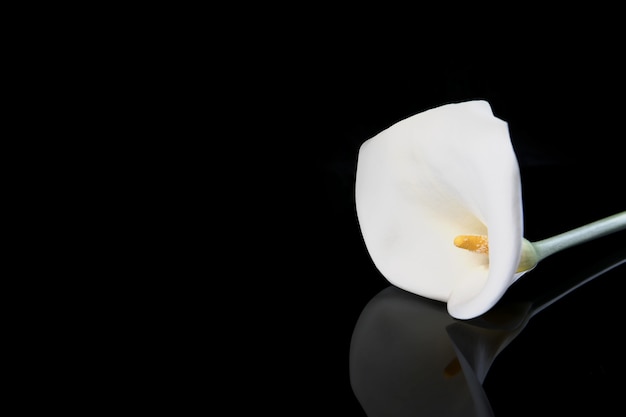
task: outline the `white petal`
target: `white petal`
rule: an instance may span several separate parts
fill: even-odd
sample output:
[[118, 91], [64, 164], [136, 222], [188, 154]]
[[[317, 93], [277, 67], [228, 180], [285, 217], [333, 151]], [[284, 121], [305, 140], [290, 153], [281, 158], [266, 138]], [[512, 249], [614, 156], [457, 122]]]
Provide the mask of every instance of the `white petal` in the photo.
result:
[[[380, 271], [392, 284], [418, 295], [447, 302], [450, 314], [458, 318], [470, 318], [482, 314], [494, 305], [513, 281], [519, 259], [522, 236], [522, 213], [520, 180], [517, 162], [510, 140], [506, 123], [494, 117], [488, 103], [484, 101], [471, 101], [441, 106], [413, 116], [399, 122], [365, 142], [359, 151], [355, 189], [357, 215], [365, 243], [372, 260]], [[453, 245], [454, 237], [461, 234], [489, 234], [490, 260], [484, 256], [457, 248]]]

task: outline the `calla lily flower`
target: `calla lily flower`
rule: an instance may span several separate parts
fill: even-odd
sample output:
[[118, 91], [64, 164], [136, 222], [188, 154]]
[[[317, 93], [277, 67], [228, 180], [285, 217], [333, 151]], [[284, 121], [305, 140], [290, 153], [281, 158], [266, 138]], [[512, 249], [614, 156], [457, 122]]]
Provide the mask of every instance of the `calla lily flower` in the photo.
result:
[[374, 264], [390, 283], [409, 292], [446, 303], [449, 314], [457, 319], [470, 319], [483, 314], [496, 304], [511, 284], [536, 266], [541, 259], [561, 249], [626, 227], [626, 212], [581, 228], [574, 233], [532, 244], [523, 238], [523, 215], [520, 172], [506, 122], [494, 116], [489, 104], [484, 99], [443, 105], [401, 120], [362, 144], [358, 154], [355, 187], [356, 212], [364, 242]]

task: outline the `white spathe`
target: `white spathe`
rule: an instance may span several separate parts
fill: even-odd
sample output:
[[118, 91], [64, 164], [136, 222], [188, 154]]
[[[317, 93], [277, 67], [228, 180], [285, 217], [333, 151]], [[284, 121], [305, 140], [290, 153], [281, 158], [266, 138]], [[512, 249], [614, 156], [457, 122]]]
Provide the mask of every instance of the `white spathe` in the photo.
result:
[[[356, 174], [355, 195], [357, 216], [366, 247], [375, 265], [386, 279], [395, 286], [415, 294], [447, 303], [448, 312], [455, 318], [466, 319], [477, 317], [494, 306], [513, 282], [524, 273], [515, 273], [520, 259], [523, 235], [523, 214], [519, 167], [510, 139], [507, 123], [495, 117], [487, 101], [475, 101], [447, 104], [409, 117], [395, 124], [363, 143], [359, 151]], [[453, 243], [456, 235], [488, 235], [489, 255], [459, 249]]]

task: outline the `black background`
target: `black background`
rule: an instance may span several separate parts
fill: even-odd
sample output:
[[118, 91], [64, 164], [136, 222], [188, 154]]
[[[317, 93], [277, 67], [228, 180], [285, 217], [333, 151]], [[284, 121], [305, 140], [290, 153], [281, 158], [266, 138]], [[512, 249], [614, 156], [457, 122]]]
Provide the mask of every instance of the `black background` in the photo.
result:
[[[354, 207], [353, 186], [359, 145], [403, 118], [446, 103], [472, 99], [488, 99], [496, 116], [508, 122], [522, 175], [526, 238], [537, 240], [624, 210], [623, 116], [626, 93], [620, 27], [601, 18], [571, 20], [571, 26], [537, 34], [536, 18], [503, 32], [516, 15], [506, 15], [480, 22], [468, 18], [462, 30], [444, 14], [400, 9], [365, 19], [351, 13], [336, 15], [334, 11], [272, 9], [261, 4], [262, 14], [243, 6], [233, 13], [184, 11], [151, 17], [145, 9], [131, 16], [123, 9], [93, 28], [97, 39], [86, 35], [86, 29], [68, 25], [67, 40], [41, 33], [35, 36], [47, 54], [35, 53], [26, 78], [15, 86], [31, 88], [20, 97], [43, 113], [24, 122], [42, 128], [43, 147], [31, 145], [49, 165], [34, 182], [50, 183], [51, 193], [33, 203], [38, 218], [55, 226], [44, 240], [53, 251], [43, 261], [42, 309], [20, 331], [36, 338], [25, 342], [27, 359], [18, 361], [14, 388], [27, 398], [22, 404], [58, 408], [121, 409], [170, 408], [178, 415], [191, 408], [222, 414], [261, 413], [274, 415], [359, 416], [365, 415], [351, 388], [348, 364], [352, 332], [365, 305], [389, 284], [375, 269], [361, 239]], [[621, 355], [623, 266], [584, 286], [538, 315], [493, 364], [484, 386], [497, 416], [579, 411], [608, 411], [622, 405], [624, 367]], [[623, 232], [547, 258], [511, 292], [521, 297], [560, 283], [611, 248], [624, 248]], [[547, 25], [567, 19], [562, 13], [544, 18]], [[128, 33], [117, 25], [121, 15], [130, 20]], [[88, 28], [93, 21], [85, 15], [76, 20]], [[62, 158], [47, 157], [48, 147], [56, 149]], [[71, 245], [57, 244], [57, 236], [69, 238]], [[64, 23], [52, 19], [52, 33]], [[75, 224], [76, 233], [67, 233], [66, 224]], [[52, 175], [62, 168], [68, 178]], [[31, 322], [47, 328], [41, 333]]]
[[[227, 225], [229, 249], [236, 253], [222, 281], [234, 280], [232, 300], [232, 314], [243, 309], [245, 315], [226, 328], [231, 341], [224, 348], [235, 353], [226, 385], [238, 399], [241, 393], [259, 410], [288, 415], [365, 416], [351, 388], [348, 367], [351, 334], [363, 308], [371, 298], [390, 284], [374, 268], [361, 239], [354, 207], [353, 190], [358, 148], [366, 140], [403, 118], [442, 104], [472, 99], [487, 99], [497, 117], [507, 121], [521, 170], [524, 205], [525, 237], [531, 241], [542, 239], [626, 209], [622, 188], [626, 178], [622, 155], [624, 99], [626, 95], [623, 61], [614, 49], [579, 38], [557, 37], [533, 43], [524, 41], [498, 44], [496, 32], [485, 38], [457, 38], [458, 43], [426, 51], [419, 47], [428, 39], [419, 37], [403, 46], [378, 40], [376, 36], [320, 40], [322, 30], [288, 44], [289, 30], [273, 38], [262, 38], [237, 68], [232, 99], [227, 102], [229, 134], [243, 158], [234, 165], [250, 167], [243, 176], [236, 175], [233, 203], [224, 208], [238, 219]], [[619, 393], [623, 390], [620, 333], [622, 318], [620, 288], [624, 272], [623, 264], [541, 313], [495, 361], [483, 385], [496, 415], [551, 415], [555, 412], [609, 410], [620, 404]], [[624, 232], [549, 257], [519, 282], [514, 295], [532, 294], [548, 284], [555, 286], [612, 248], [624, 248]]]

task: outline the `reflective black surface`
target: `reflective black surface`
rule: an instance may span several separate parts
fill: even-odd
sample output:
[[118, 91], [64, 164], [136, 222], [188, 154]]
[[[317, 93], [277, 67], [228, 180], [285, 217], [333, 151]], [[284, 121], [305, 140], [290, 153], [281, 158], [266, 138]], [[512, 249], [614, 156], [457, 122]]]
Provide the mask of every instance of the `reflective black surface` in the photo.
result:
[[[587, 75], [578, 72], [580, 85], [573, 85], [558, 76], [576, 68], [561, 60], [539, 69], [528, 62], [526, 75], [509, 72], [503, 62], [486, 61], [468, 55], [412, 77], [406, 75], [358, 86], [348, 80], [347, 87], [324, 89], [334, 103], [313, 113], [308, 151], [314, 156], [314, 170], [301, 204], [302, 212], [289, 236], [308, 243], [298, 267], [309, 271], [305, 283], [294, 283], [302, 295], [293, 305], [310, 307], [306, 314], [313, 330], [303, 335], [312, 348], [306, 375], [318, 375], [320, 384], [302, 391], [308, 408], [346, 416], [412, 416], [485, 415], [506, 416], [551, 415], [574, 412], [605, 415], [622, 406], [621, 393], [626, 388], [622, 341], [624, 310], [622, 291], [626, 270], [624, 264], [596, 277], [537, 313], [537, 307], [602, 270], [606, 255], [621, 257], [626, 249], [625, 231], [553, 255], [509, 289], [502, 312], [509, 315], [500, 328], [481, 322], [457, 322], [446, 316], [444, 306], [396, 291], [375, 269], [363, 245], [354, 210], [353, 187], [357, 150], [362, 142], [394, 122], [429, 107], [456, 100], [482, 98], [489, 100], [496, 115], [507, 121], [520, 166], [524, 203], [524, 235], [530, 240], [543, 239], [626, 209], [626, 200], [621, 189], [626, 182], [625, 168], [616, 145], [624, 133], [620, 104], [609, 104], [615, 91], [625, 91], [620, 77], [610, 77], [615, 67], [606, 62], [606, 70]], [[513, 59], [506, 64], [525, 66]]]
[[[508, 377], [514, 382], [503, 385], [493, 376], [484, 384], [497, 358], [524, 330], [534, 316], [577, 289], [625, 264], [626, 250], [614, 251], [576, 277], [571, 277], [558, 288], [545, 287], [535, 292], [532, 299], [526, 299], [514, 290], [489, 312], [475, 319], [462, 321], [451, 318], [443, 304], [419, 297], [391, 286], [378, 293], [364, 308], [355, 327], [350, 347], [350, 379], [353, 390], [367, 416], [404, 416], [425, 415], [448, 416], [493, 416], [492, 400], [496, 405], [497, 415], [526, 415], [538, 412], [530, 404], [537, 404], [536, 387], [544, 385], [540, 380], [547, 379], [558, 385], [550, 388], [554, 396], [541, 402], [541, 412], [552, 409], [561, 413], [568, 409], [609, 410], [617, 404], [610, 383], [614, 365], [597, 356], [592, 367], [576, 361], [564, 362], [556, 357], [551, 367], [537, 368], [531, 352], [521, 352], [497, 363], [498, 372], [504, 372], [511, 367], [507, 360], [527, 363], [524, 373]], [[574, 329], [575, 333], [566, 334], [565, 338], [587, 333], [580, 313], [573, 313], [566, 324], [552, 323], [554, 333], [544, 336], [541, 345], [549, 343], [551, 352], [557, 345], [568, 351], [563, 357], [571, 357], [572, 353], [588, 357], [590, 350], [585, 344], [565, 345], [557, 336], [566, 329]], [[599, 316], [597, 310], [583, 313], [584, 320], [595, 323], [595, 332], [606, 327], [611, 318]], [[558, 400], [559, 392], [580, 393], [565, 406]], [[556, 374], [579, 375], [565, 382]], [[529, 368], [539, 372], [533, 376], [528, 374]], [[510, 396], [514, 401], [501, 401]], [[578, 383], [584, 383], [587, 387], [582, 389]]]
[[[236, 191], [246, 195], [239, 206], [247, 222], [228, 249], [240, 254], [230, 266], [236, 290], [229, 313], [244, 305], [246, 314], [230, 331], [242, 335], [236, 376], [228, 388], [253, 396], [257, 408], [285, 415], [352, 416], [445, 415], [492, 416], [559, 415], [576, 411], [600, 416], [620, 407], [626, 379], [622, 345], [624, 264], [597, 275], [605, 266], [617, 263], [626, 248], [625, 231], [551, 255], [509, 289], [497, 312], [473, 321], [459, 322], [447, 316], [443, 305], [393, 289], [374, 267], [362, 241], [354, 208], [353, 184], [359, 146], [381, 130], [410, 115], [454, 100], [487, 99], [497, 117], [507, 121], [520, 167], [524, 205], [524, 234], [530, 241], [546, 238], [626, 209], [623, 186], [626, 182], [622, 148], [625, 86], [623, 63], [612, 55], [590, 50], [537, 57], [531, 49], [461, 48], [436, 57], [423, 56], [415, 62], [384, 47], [355, 56], [348, 44], [343, 48], [306, 48], [289, 55], [288, 64], [267, 78], [255, 79], [255, 101], [240, 109], [243, 114], [265, 108], [249, 139], [262, 153], [248, 151], [256, 170], [237, 184]], [[244, 265], [253, 269], [239, 278]], [[585, 61], [594, 63], [590, 68], [579, 65]], [[595, 278], [568, 292], [591, 276]]]
[[450, 317], [443, 304], [416, 297], [394, 287], [388, 287], [373, 298], [364, 309], [355, 327], [350, 350], [350, 381], [355, 394], [367, 415], [376, 416], [394, 415], [407, 416], [420, 412], [426, 415], [443, 414], [454, 416], [492, 416], [491, 408], [482, 388], [480, 380], [472, 368], [468, 366], [466, 360], [455, 352], [456, 345], [448, 333], [448, 328], [456, 321]]
[[[167, 415], [373, 416], [380, 415], [462, 415], [561, 415], [576, 411], [595, 416], [612, 415], [622, 408], [625, 386], [623, 265], [593, 279], [526, 320], [537, 304], [590, 275], [608, 251], [625, 248], [626, 235], [609, 236], [548, 258], [507, 293], [508, 321], [457, 322], [446, 316], [442, 305], [397, 292], [374, 268], [362, 241], [354, 208], [353, 190], [357, 151], [363, 142], [399, 120], [441, 104], [468, 99], [488, 99], [496, 116], [507, 121], [521, 168], [526, 238], [542, 239], [626, 209], [623, 141], [626, 90], [622, 24], [607, 23], [611, 10], [598, 19], [587, 18], [546, 17], [551, 33], [529, 40], [537, 33], [533, 20], [507, 34], [491, 25], [497, 20], [506, 26], [518, 16], [511, 12], [480, 22], [465, 18], [468, 27], [451, 36], [448, 15], [396, 9], [386, 18], [375, 12], [368, 20], [311, 5], [300, 13], [261, 4], [264, 14], [243, 6], [230, 15], [186, 12], [161, 19], [123, 13], [134, 35], [108, 45], [109, 30], [99, 30], [96, 43], [83, 30], [70, 34], [87, 45], [37, 39], [48, 46], [43, 66], [61, 77], [31, 77], [20, 102], [56, 111], [43, 118], [31, 117], [24, 127], [43, 126], [43, 148], [23, 139], [25, 156], [36, 159], [52, 147], [64, 158], [46, 157], [50, 169], [22, 191], [35, 194], [43, 232], [23, 235], [36, 246], [58, 250], [29, 261], [44, 265], [44, 273], [19, 280], [29, 286], [17, 304], [16, 315], [32, 315], [15, 340], [27, 355], [14, 362], [18, 369], [9, 383], [25, 409], [35, 405], [49, 411], [80, 410], [80, 415], [153, 409]], [[385, 39], [386, 26], [405, 27], [406, 33]], [[611, 45], [606, 28], [615, 28], [616, 45]], [[426, 32], [416, 32], [437, 17], [441, 19]], [[573, 32], [554, 25], [570, 20]], [[65, 216], [46, 217], [48, 206]], [[452, 40], [450, 44], [432, 45], [438, 37]], [[353, 30], [351, 24], [360, 20], [363, 31]], [[403, 14], [411, 21], [395, 24]], [[145, 31], [142, 22], [157, 23]], [[77, 60], [66, 65], [65, 54]]]
[[[525, 416], [583, 412], [592, 415], [610, 415], [612, 410], [621, 406], [621, 393], [626, 387], [622, 339], [624, 314], [623, 282], [626, 277], [626, 264], [617, 265], [626, 258], [626, 232], [622, 232], [552, 255], [513, 285], [495, 310], [484, 317], [469, 322], [456, 321], [447, 316], [444, 305], [396, 290], [375, 269], [364, 248], [351, 206], [333, 207], [341, 198], [325, 200], [337, 220], [319, 230], [324, 234], [311, 249], [313, 270], [321, 272], [308, 283], [314, 294], [308, 314], [315, 325], [308, 335], [320, 350], [313, 349], [311, 375], [319, 375], [324, 390], [316, 394], [313, 403], [345, 415], [370, 417], [404, 415], [447, 416]], [[521, 167], [526, 192], [525, 235], [531, 239], [543, 238], [616, 212], [625, 206], [618, 193], [585, 186], [584, 175], [565, 163], [539, 167]], [[590, 177], [599, 182], [602, 170]]]

